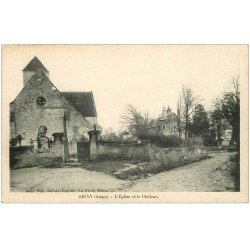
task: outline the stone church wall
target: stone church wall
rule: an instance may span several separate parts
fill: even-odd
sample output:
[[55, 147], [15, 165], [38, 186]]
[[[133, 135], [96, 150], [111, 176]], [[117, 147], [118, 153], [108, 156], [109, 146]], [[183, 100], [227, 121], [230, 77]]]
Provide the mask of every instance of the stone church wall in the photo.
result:
[[[27, 83], [35, 73], [35, 71], [27, 71], [23, 72], [23, 82], [25, 86]], [[49, 79], [49, 73], [46, 73], [46, 77], [47, 75]]]
[[93, 126], [87, 122], [87, 120], [77, 111], [73, 108], [70, 108], [69, 111], [70, 113], [68, 121], [66, 122], [67, 128], [67, 133], [68, 143], [69, 153], [71, 157], [76, 157], [77, 155], [77, 142], [81, 141], [88, 140], [88, 131], [92, 130]]
[[[60, 94], [60, 93], [44, 74], [38, 74], [33, 76], [30, 82], [25, 85], [23, 89], [17, 97], [14, 102], [10, 104], [10, 120], [11, 118], [10, 127], [11, 128], [10, 139], [15, 137], [20, 134], [22, 137], [22, 145], [30, 145], [30, 140], [37, 140], [38, 129], [44, 125], [47, 129], [46, 137], [53, 139], [52, 134], [55, 133], [64, 133], [64, 128], [63, 119], [66, 114], [67, 123], [66, 123], [68, 140], [71, 145], [75, 142], [75, 145], [69, 147], [69, 149], [72, 154], [76, 154], [76, 141], [82, 140], [82, 137], [88, 138], [87, 132], [93, 128], [82, 115], [72, 107], [69, 104]], [[42, 106], [37, 103], [37, 97], [43, 97], [47, 101]]]

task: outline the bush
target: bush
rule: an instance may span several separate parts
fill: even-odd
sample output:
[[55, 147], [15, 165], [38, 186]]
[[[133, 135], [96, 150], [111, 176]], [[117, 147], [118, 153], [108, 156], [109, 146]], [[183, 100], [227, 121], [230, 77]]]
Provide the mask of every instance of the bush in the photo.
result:
[[171, 147], [181, 147], [182, 145], [182, 139], [177, 136], [173, 135], [169, 135], [157, 134], [150, 134], [146, 135], [141, 135], [137, 137], [142, 140], [146, 140], [151, 141], [149, 142], [158, 146], [166, 148]]
[[188, 148], [199, 147], [203, 146], [203, 142], [201, 138], [197, 137], [198, 138], [193, 137], [195, 138], [190, 138], [182, 139], [182, 145], [180, 146]]
[[232, 170], [231, 174], [234, 179], [235, 185], [235, 191], [240, 191], [240, 156], [238, 153], [234, 156], [230, 157], [230, 159], [229, 160], [234, 164], [234, 168], [233, 166]]
[[178, 166], [191, 163], [197, 161], [207, 158], [206, 150], [202, 149], [194, 148], [193, 149], [189, 148], [177, 148], [175, 149], [157, 149], [152, 152], [152, 159], [154, 163], [155, 166], [162, 170], [169, 170]]
[[146, 177], [150, 174], [155, 174], [173, 169], [177, 167], [204, 159], [208, 157], [205, 150], [201, 148], [159, 148], [151, 150], [151, 162], [147, 162], [141, 163], [136, 165], [132, 164], [125, 168], [120, 169], [113, 174], [116, 178], [126, 180], [128, 179], [133, 180]]

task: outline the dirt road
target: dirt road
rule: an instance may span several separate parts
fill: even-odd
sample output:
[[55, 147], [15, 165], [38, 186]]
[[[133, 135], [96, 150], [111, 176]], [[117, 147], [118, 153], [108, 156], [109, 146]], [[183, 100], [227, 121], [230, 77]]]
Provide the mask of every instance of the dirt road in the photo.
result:
[[229, 169], [229, 162], [228, 162], [230, 155], [234, 155], [236, 153], [224, 152], [217, 153], [211, 154], [212, 158], [208, 159], [198, 162], [186, 165], [182, 167], [169, 171], [158, 174], [146, 179], [142, 179], [138, 181], [132, 186], [125, 191], [146, 191], [151, 192], [155, 191], [164, 192], [169, 192], [173, 191], [186, 192], [190, 191], [191, 192], [205, 192], [234, 191], [235, 187], [234, 180], [230, 174]]
[[30, 168], [11, 170], [10, 179], [11, 191], [24, 192], [98, 192], [113, 191], [118, 190], [120, 186], [126, 182], [100, 172], [92, 172], [82, 168], [73, 167], [53, 168], [34, 167]]
[[234, 181], [228, 170], [230, 166], [228, 162], [230, 155], [234, 155], [236, 153], [222, 152], [211, 154], [212, 158], [180, 167], [170, 171], [163, 172], [147, 178], [134, 181], [124, 180], [120, 180], [106, 174], [98, 172], [92, 172], [82, 168], [73, 167], [55, 168], [49, 168], [37, 167], [21, 169], [11, 170], [10, 177], [10, 183], [11, 191], [24, 192], [42, 192], [57, 192], [66, 191], [70, 192], [89, 191], [128, 191], [132, 192], [137, 191], [151, 192], [156, 191], [162, 192], [175, 191], [195, 191], [202, 192], [207, 191], [211, 192], [216, 191], [234, 191]]

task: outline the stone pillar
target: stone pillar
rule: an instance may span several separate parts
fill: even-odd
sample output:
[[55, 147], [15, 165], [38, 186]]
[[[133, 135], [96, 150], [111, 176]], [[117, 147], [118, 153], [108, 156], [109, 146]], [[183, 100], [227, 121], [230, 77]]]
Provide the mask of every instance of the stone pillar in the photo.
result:
[[65, 161], [64, 143], [63, 141], [64, 133], [53, 133], [52, 135], [54, 138], [54, 146], [53, 150], [55, 154], [55, 157], [62, 157], [63, 161]]
[[89, 136], [90, 148], [90, 160], [96, 160], [97, 158], [97, 146], [98, 138], [101, 132], [101, 131], [98, 130], [88, 131]]

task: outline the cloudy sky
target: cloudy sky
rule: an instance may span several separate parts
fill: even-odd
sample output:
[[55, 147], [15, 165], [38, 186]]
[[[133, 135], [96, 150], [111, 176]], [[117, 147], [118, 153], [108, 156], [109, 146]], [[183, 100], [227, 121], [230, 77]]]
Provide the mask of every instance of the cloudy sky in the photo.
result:
[[60, 91], [93, 91], [97, 109], [99, 124], [105, 128], [112, 127], [116, 130], [121, 127], [120, 118], [128, 103], [135, 105], [140, 110], [148, 110], [151, 116], [157, 118], [161, 112], [163, 105], [169, 105], [175, 112], [176, 106], [176, 99], [183, 84], [190, 86], [203, 100], [204, 105], [208, 108], [213, 99], [229, 88], [231, 78], [239, 74], [243, 80], [247, 79], [247, 69], [248, 47], [236, 45], [232, 46], [184, 45], [159, 45], [155, 46], [151, 45], [111, 45], [53, 46], [37, 46], [7, 46], [3, 48], [3, 82], [9, 86], [6, 91], [9, 101], [13, 101], [23, 87], [22, 70], [34, 56], [37, 56], [50, 72], [50, 79]]

